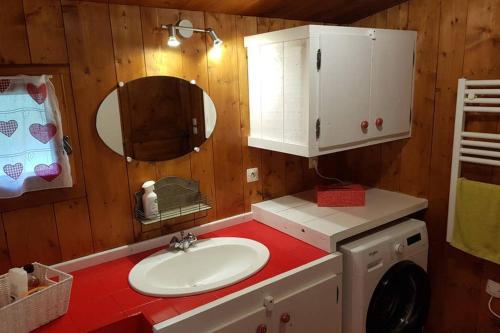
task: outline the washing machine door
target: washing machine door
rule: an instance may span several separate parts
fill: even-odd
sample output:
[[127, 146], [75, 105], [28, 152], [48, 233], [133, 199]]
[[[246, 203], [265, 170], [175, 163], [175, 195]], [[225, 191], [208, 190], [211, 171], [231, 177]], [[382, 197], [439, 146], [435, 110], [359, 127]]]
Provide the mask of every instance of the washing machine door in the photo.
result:
[[391, 267], [384, 275], [377, 286], [370, 301], [367, 314], [366, 327], [366, 333], [422, 333], [429, 309], [430, 301], [430, 284], [428, 276], [425, 270], [413, 262], [409, 261], [402, 261]]

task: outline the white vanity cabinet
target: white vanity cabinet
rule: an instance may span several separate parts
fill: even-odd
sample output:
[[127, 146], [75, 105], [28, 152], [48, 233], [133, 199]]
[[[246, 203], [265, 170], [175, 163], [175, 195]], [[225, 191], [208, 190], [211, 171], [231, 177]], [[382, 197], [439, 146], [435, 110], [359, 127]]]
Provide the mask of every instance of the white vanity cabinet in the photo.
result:
[[411, 117], [415, 55], [416, 32], [409, 31], [309, 25], [300, 27], [245, 37], [248, 59], [250, 122], [249, 146], [278, 151], [308, 157], [409, 137], [411, 130]]
[[307, 332], [322, 333], [341, 333], [341, 288], [342, 254], [334, 253], [310, 263], [257, 284], [178, 316], [154, 326], [155, 332], [176, 333], [301, 333]]

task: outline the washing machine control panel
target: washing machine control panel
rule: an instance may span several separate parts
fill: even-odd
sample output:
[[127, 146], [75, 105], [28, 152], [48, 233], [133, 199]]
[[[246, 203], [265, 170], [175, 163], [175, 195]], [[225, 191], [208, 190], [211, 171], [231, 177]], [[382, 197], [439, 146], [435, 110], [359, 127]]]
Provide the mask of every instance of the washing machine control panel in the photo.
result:
[[422, 240], [422, 238], [421, 233], [417, 233], [408, 237], [407, 237], [406, 241], [408, 246], [409, 246], [418, 242]]
[[409, 251], [412, 252], [416, 249], [413, 248], [418, 248], [422, 242], [423, 238], [421, 232], [417, 232], [417, 233], [402, 235], [397, 239], [395, 239], [393, 245], [393, 249], [394, 253], [398, 256], [405, 254]]
[[400, 254], [400, 255], [404, 253], [405, 248], [404, 244], [398, 243], [397, 242], [394, 246], [394, 250], [396, 254]]

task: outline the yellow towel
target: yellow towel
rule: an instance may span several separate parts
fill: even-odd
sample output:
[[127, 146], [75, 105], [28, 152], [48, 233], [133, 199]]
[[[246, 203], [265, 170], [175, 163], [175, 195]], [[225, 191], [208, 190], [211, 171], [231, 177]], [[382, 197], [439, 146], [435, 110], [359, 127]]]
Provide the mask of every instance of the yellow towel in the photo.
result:
[[459, 178], [457, 185], [456, 208], [455, 225], [451, 244], [455, 247], [478, 257], [500, 264], [500, 186], [468, 180], [464, 178]]

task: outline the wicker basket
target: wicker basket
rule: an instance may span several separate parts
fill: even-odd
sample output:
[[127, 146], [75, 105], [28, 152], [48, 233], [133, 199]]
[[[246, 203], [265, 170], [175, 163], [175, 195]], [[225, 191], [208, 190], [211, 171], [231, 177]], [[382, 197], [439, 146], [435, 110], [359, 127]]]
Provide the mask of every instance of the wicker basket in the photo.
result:
[[47, 285], [48, 287], [29, 296], [22, 298], [10, 304], [9, 289], [7, 274], [0, 276], [0, 333], [22, 333], [29, 332], [65, 314], [68, 309], [72, 283], [72, 276], [44, 265], [37, 263], [32, 263], [35, 269], [34, 274], [40, 279], [40, 285]]

